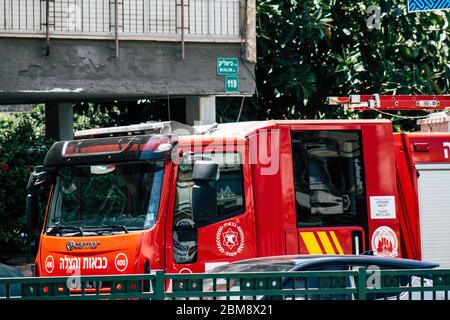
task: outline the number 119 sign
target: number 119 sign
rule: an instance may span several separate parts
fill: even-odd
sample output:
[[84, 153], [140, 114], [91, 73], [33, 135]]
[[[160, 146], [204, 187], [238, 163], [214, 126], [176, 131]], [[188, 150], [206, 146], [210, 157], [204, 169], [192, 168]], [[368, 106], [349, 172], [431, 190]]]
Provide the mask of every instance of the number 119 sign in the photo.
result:
[[237, 76], [226, 76], [225, 79], [225, 91], [226, 93], [230, 93], [239, 92], [239, 77]]

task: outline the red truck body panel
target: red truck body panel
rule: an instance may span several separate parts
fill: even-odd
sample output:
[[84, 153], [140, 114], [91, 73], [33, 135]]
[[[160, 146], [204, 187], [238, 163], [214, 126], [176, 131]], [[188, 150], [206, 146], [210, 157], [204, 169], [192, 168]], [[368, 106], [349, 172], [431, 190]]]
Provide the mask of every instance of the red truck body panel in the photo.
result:
[[402, 237], [402, 242], [405, 253], [405, 257], [420, 260], [422, 259], [422, 248], [420, 234], [420, 211], [419, 206], [418, 171], [415, 165], [426, 164], [450, 163], [450, 159], [448, 155], [450, 146], [450, 133], [418, 133], [400, 133], [394, 135], [395, 154], [396, 158], [397, 181], [401, 204], [399, 208], [400, 212], [400, 222]]

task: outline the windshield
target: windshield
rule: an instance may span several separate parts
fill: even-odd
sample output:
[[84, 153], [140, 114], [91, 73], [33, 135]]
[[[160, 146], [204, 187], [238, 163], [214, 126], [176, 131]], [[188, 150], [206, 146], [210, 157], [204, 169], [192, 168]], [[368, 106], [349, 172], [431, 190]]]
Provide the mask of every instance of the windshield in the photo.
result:
[[70, 166], [59, 169], [54, 189], [46, 231], [48, 234], [77, 233], [85, 235], [91, 232], [97, 235], [99, 231], [108, 232], [127, 232], [131, 230], [149, 229], [155, 222], [158, 213], [164, 165], [163, 161], [153, 162], [143, 162], [82, 166]]

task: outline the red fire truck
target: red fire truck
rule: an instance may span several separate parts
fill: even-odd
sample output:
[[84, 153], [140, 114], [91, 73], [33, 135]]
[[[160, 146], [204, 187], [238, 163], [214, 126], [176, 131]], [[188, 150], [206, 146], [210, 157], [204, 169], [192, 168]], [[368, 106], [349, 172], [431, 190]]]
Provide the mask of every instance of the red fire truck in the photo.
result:
[[[449, 237], [450, 215], [445, 215], [449, 203], [450, 161], [449, 157], [450, 133], [406, 133], [394, 134], [391, 122], [384, 120], [294, 120], [290, 121], [261, 121], [190, 127], [174, 122], [162, 122], [82, 131], [75, 133], [75, 140], [57, 142], [50, 148], [42, 166], [37, 168], [28, 181], [27, 213], [31, 231], [37, 227], [36, 185], [46, 182], [52, 184], [35, 264], [35, 276], [53, 276], [145, 273], [162, 268], [168, 272], [201, 272], [220, 263], [254, 257], [300, 253], [309, 254], [356, 254], [371, 252], [376, 255], [434, 260], [444, 265], [450, 261]], [[380, 96], [360, 97], [360, 105], [375, 100], [375, 108], [381, 108]], [[336, 98], [334, 102], [354, 107], [353, 101]]]

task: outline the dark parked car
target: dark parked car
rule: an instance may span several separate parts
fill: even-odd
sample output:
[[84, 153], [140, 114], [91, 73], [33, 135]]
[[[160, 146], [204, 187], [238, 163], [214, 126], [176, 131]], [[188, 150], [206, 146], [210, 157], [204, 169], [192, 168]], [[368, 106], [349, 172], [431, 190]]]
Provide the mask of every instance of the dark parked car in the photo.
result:
[[[318, 271], [345, 271], [356, 270], [361, 267], [370, 270], [429, 269], [434, 269], [440, 267], [437, 263], [395, 258], [389, 258], [361, 255], [342, 255], [338, 256], [326, 255], [317, 256], [311, 255], [293, 255], [289, 256], [283, 256], [256, 258], [225, 264], [208, 271], [211, 273], [277, 272]], [[434, 298], [431, 291], [425, 292], [423, 298], [420, 292], [414, 292], [410, 295], [406, 290], [404, 292], [387, 294], [369, 294], [367, 299], [409, 300], [407, 299], [417, 300], [422, 299], [429, 300], [433, 299], [440, 300], [445, 300], [445, 292], [436, 292]], [[305, 277], [293, 278], [287, 277], [283, 280], [282, 289], [300, 289], [304, 288], [315, 289], [319, 289], [319, 277], [303, 278]], [[313, 299], [330, 299], [351, 300], [355, 298], [352, 294], [341, 294], [332, 296], [323, 294], [319, 295], [307, 295], [298, 294], [294, 296], [290, 295], [282, 296], [260, 296], [256, 299], [273, 299], [277, 300], [282, 299], [289, 300], [294, 299], [298, 300]], [[420, 277], [415, 276], [401, 275], [397, 283], [398, 287], [428, 287], [433, 285], [433, 281], [425, 277], [423, 285]], [[343, 288], [356, 287], [354, 276], [345, 276], [345, 283], [341, 284]], [[239, 282], [232, 282], [230, 291], [241, 291]]]
[[[0, 263], [0, 278], [5, 278], [22, 277], [24, 276], [20, 271], [15, 268], [5, 265]], [[9, 289], [10, 291], [10, 296], [15, 296], [20, 295], [21, 290], [20, 289], [20, 285], [11, 285]], [[5, 297], [6, 295], [6, 290], [5, 285], [0, 283], [0, 299]]]

